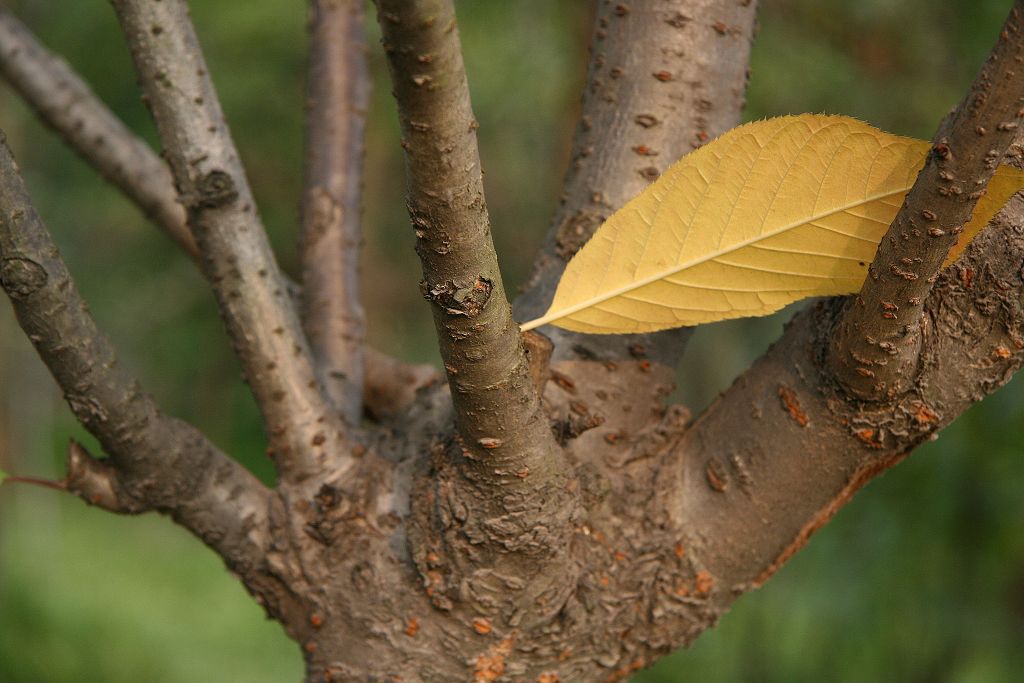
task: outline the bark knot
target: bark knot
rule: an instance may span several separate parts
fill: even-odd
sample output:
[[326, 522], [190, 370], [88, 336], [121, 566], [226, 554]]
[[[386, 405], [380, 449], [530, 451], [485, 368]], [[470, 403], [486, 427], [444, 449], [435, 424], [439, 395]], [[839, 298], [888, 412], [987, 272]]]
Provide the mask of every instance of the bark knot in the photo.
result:
[[461, 286], [450, 280], [435, 284], [421, 283], [421, 292], [425, 299], [442, 307], [448, 315], [475, 318], [482, 312], [490, 298], [493, 286], [492, 281], [484, 276], [478, 276], [470, 286]]
[[235, 200], [239, 195], [234, 181], [229, 173], [219, 169], [216, 169], [202, 176], [196, 184], [196, 197], [195, 204], [197, 208], [215, 208], [223, 206]]
[[12, 299], [21, 299], [29, 296], [43, 287], [48, 282], [48, 275], [44, 267], [33, 260], [23, 257], [11, 257], [0, 262], [0, 284]]

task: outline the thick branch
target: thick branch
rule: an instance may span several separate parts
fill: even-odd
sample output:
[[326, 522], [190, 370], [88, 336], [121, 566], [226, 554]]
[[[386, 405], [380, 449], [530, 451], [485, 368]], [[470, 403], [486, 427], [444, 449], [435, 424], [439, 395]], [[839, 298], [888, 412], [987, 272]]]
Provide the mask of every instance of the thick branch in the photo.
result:
[[991, 53], [963, 100], [937, 131], [930, 156], [879, 248], [859, 296], [855, 297], [839, 321], [830, 365], [840, 382], [859, 398], [876, 400], [896, 396], [909, 389], [920, 367], [919, 356], [924, 332], [922, 328], [923, 303], [949, 252], [1011, 142], [1024, 112], [1024, 21], [1024, 2], [1016, 1]]
[[205, 273], [211, 283], [239, 359], [264, 418], [279, 469], [286, 481], [301, 481], [320, 471], [347, 466], [349, 459], [339, 421], [319, 390], [309, 350], [287, 291], [287, 284], [272, 254], [246, 178], [231, 137], [183, 0], [148, 2], [138, 0], [113, 1], [183, 201], [189, 213], [189, 223], [203, 256]]
[[[544, 313], [567, 261], [587, 241], [606, 218], [649, 185], [677, 159], [739, 123], [743, 105], [757, 1], [642, 0], [626, 3], [598, 2], [581, 122], [578, 126], [563, 197], [525, 293], [516, 303], [517, 318], [529, 319]], [[675, 331], [653, 335], [575, 335], [551, 327], [544, 329], [556, 341], [556, 358], [582, 349], [600, 357], [630, 358], [630, 349], [643, 346], [651, 359], [674, 367], [690, 331]]]
[[323, 386], [349, 424], [357, 424], [361, 414], [365, 320], [359, 292], [359, 265], [362, 168], [366, 112], [369, 98], [369, 80], [363, 24], [364, 18], [362, 1], [311, 0], [310, 47], [307, 93], [306, 172], [302, 238], [303, 324], [315, 357]]
[[1024, 363], [1024, 200], [1015, 196], [954, 266], [941, 272], [925, 304], [920, 373], [895, 401], [865, 404], [852, 401], [834, 380], [826, 358], [833, 324], [843, 312], [843, 300], [830, 300], [798, 315], [777, 344], [751, 368], [695, 423], [678, 447], [680, 480], [666, 477], [661, 482], [667, 495], [675, 496], [680, 523], [691, 533], [694, 554], [721, 590], [713, 597], [718, 609], [725, 609], [739, 593], [761, 584], [805, 544], [862, 485], [895, 464], [973, 405], [1004, 385]]
[[527, 359], [506, 298], [490, 233], [475, 133], [477, 124], [473, 116], [451, 0], [379, 0], [377, 4], [400, 117], [408, 183], [408, 202], [425, 279], [420, 288], [432, 306], [441, 352], [452, 389], [459, 429], [470, 452], [486, 463], [488, 472], [499, 462], [512, 470], [500, 479], [516, 478], [510, 473], [527, 466], [540, 477], [554, 465], [554, 442], [540, 410], [537, 394], [530, 382]]
[[91, 502], [122, 512], [158, 510], [169, 514], [216, 550], [229, 564], [249, 570], [261, 564], [269, 493], [251, 474], [219, 451], [191, 426], [164, 415], [135, 379], [119, 364], [110, 341], [99, 332], [42, 222], [34, 210], [6, 144], [0, 145], [0, 283], [10, 298], [19, 323], [56, 380], [76, 417], [100, 442], [110, 456], [109, 465], [86, 457], [79, 448], [69, 454], [68, 488]]
[[185, 210], [177, 200], [170, 172], [166, 165], [107, 108], [65, 61], [50, 52], [7, 10], [0, 7], [0, 72], [38, 114], [41, 119], [64, 139], [67, 144], [140, 207], [147, 216], [167, 233], [193, 258], [198, 260], [198, 251], [186, 224]]
[[[452, 0], [376, 0], [398, 110], [406, 155], [407, 199], [425, 277], [420, 289], [432, 305], [440, 350], [449, 379], [459, 437], [437, 453], [434, 473], [413, 496], [413, 527], [409, 533], [417, 564], [423, 577], [449, 575], [447, 587], [436, 586], [435, 605], [443, 609], [464, 590], [510, 594], [515, 605], [528, 606], [529, 621], [543, 617], [534, 607], [540, 599], [553, 606], [560, 603], [551, 595], [569, 590], [563, 578], [572, 570], [568, 552], [579, 489], [570, 482], [568, 463], [553, 437], [531, 377], [521, 337], [505, 293], [491, 237], [468, 88]], [[441, 556], [448, 567], [439, 573], [436, 558]]]

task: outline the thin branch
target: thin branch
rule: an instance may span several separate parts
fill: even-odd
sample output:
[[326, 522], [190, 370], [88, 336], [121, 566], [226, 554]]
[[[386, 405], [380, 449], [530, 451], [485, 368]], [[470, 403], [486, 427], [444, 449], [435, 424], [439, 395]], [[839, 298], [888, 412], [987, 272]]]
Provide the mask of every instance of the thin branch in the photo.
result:
[[[577, 129], [563, 197], [524, 294], [516, 302], [517, 318], [528, 319], [541, 315], [550, 302], [565, 264], [608, 216], [644, 189], [677, 159], [739, 123], [743, 105], [757, 1], [697, 2], [690, 0], [639, 0], [627, 3], [598, 2], [582, 116]], [[556, 357], [631, 358], [630, 350], [643, 345], [647, 357], [666, 366], [670, 376], [690, 334], [688, 330], [648, 335], [575, 335], [550, 326], [544, 330], [556, 343]]]
[[186, 224], [185, 210], [178, 201], [169, 169], [150, 149], [147, 144], [132, 133], [95, 95], [88, 86], [64, 60], [48, 51], [25, 26], [6, 9], [0, 7], [0, 73], [38, 114], [41, 120], [61, 136], [68, 145], [134, 202], [150, 219], [170, 236], [194, 259], [198, 260], [198, 251]]
[[1024, 111], [1024, 27], [1024, 2], [1016, 0], [989, 57], [965, 97], [936, 133], [930, 156], [878, 250], [862, 290], [839, 321], [830, 365], [837, 378], [857, 398], [875, 400], [894, 397], [910, 388], [919, 369], [920, 350], [925, 330], [922, 319], [924, 302], [947, 255], [1014, 138]]
[[361, 416], [364, 368], [365, 318], [359, 291], [359, 265], [362, 175], [366, 116], [370, 85], [367, 62], [362, 1], [310, 0], [310, 46], [307, 90], [306, 159], [302, 241], [303, 321], [320, 373], [320, 379], [332, 401], [350, 424], [357, 424]]
[[0, 480], [0, 485], [15, 484], [24, 484], [61, 491], [67, 491], [68, 488], [65, 482], [25, 476], [17, 476], [11, 475]]
[[[13, 49], [0, 48], [0, 66], [22, 96], [66, 142], [82, 156], [85, 161], [106, 176], [116, 168], [117, 187], [146, 213], [148, 218], [169, 234], [179, 236], [178, 243], [198, 262], [198, 253], [187, 226], [185, 209], [178, 200], [170, 170], [145, 142], [132, 133], [95, 95], [67, 63], [46, 51], [35, 37], [5, 10], [0, 10], [0, 46], [12, 45]], [[411, 399], [413, 390], [399, 381], [398, 376], [421, 377], [423, 384], [429, 383], [426, 371], [419, 366], [404, 363], [379, 352], [371, 352], [366, 359], [364, 401], [373, 416], [391, 412]], [[61, 109], [53, 93], [62, 92], [66, 85], [68, 90], [67, 110]], [[299, 287], [289, 281], [288, 289], [294, 299], [300, 296]], [[371, 408], [370, 403], [385, 407], [383, 412]], [[101, 136], [105, 144], [93, 144]], [[81, 112], [75, 116], [67, 112]]]
[[[455, 470], [455, 488], [471, 513], [459, 515], [465, 527], [462, 538], [477, 538], [481, 548], [495, 553], [489, 561], [513, 563], [507, 570], [536, 578], [547, 565], [522, 563], [524, 552], [544, 563], [566, 556], [576, 493], [568, 491], [568, 464], [554, 440], [531, 379], [527, 357], [505, 293], [490, 232], [475, 132], [477, 124], [472, 111], [452, 0], [376, 0], [400, 121], [406, 158], [407, 200], [424, 277], [420, 290], [432, 305], [440, 350], [450, 384], [461, 448], [447, 452], [444, 467]], [[473, 552], [467, 548], [450, 559], [460, 565]], [[488, 525], [487, 519], [503, 519], [500, 529]], [[553, 578], [550, 571], [535, 587]], [[528, 587], [523, 599], [537, 595]], [[435, 528], [440, 534], [450, 533], [447, 528]]]
[[[55, 378], [76, 418], [95, 436], [110, 455], [109, 463], [101, 466], [108, 481], [115, 481], [122, 500], [120, 512], [165, 511], [215, 549], [230, 562], [250, 567], [259, 566], [263, 552], [257, 539], [265, 523], [270, 492], [242, 467], [220, 452], [192, 427], [165, 415], [118, 361], [110, 341], [100, 333], [76, 289], [56, 247], [32, 205], [7, 144], [0, 144], [0, 283], [9, 297], [20, 325]], [[79, 492], [76, 464], [85, 460], [69, 458], [68, 486], [70, 491]]]
[[[529, 451], [539, 458], [553, 449], [553, 442], [531, 383], [524, 350], [506, 298], [491, 237], [475, 133], [477, 124], [473, 116], [451, 0], [379, 0], [377, 4], [398, 107], [406, 159], [408, 203], [424, 275], [421, 291], [431, 301], [442, 355], [452, 387], [460, 431], [468, 447], [489, 462], [504, 452]], [[489, 446], [494, 442], [504, 444], [499, 450]]]
[[279, 470], [285, 481], [302, 481], [322, 471], [344, 468], [351, 463], [341, 422], [320, 392], [309, 349], [287, 290], [287, 284], [274, 258], [203, 57], [184, 1], [115, 0], [114, 4], [183, 202], [189, 213], [189, 224], [203, 255], [205, 274], [211, 283], [245, 375], [261, 410]]

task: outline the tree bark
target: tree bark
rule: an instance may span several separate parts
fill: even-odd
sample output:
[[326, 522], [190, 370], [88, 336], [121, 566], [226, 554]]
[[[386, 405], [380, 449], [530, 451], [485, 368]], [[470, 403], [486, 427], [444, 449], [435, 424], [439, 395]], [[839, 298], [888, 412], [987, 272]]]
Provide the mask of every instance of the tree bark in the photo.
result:
[[[780, 341], [694, 422], [683, 406], [665, 405], [680, 338], [587, 339], [573, 335], [528, 336], [528, 352], [510, 314], [490, 236], [466, 80], [451, 0], [377, 0], [407, 157], [408, 202], [450, 388], [424, 379], [422, 391], [393, 390], [403, 400], [383, 425], [347, 426], [344, 459], [318, 430], [341, 429], [328, 415], [301, 332], [264, 238], [182, 2], [115, 0], [212, 284], [271, 433], [284, 447], [282, 484], [269, 491], [191, 428], [163, 414], [116, 362], [114, 351], [89, 317], [5, 150], [0, 150], [0, 279], [25, 330], [67, 395], [71, 408], [111, 456], [98, 461], [76, 444], [69, 449], [67, 488], [89, 501], [118, 512], [164, 511], [211, 546], [303, 649], [309, 681], [451, 680], [620, 681], [710, 628], [739, 595], [767, 581], [858, 489], [1010, 378], [1024, 361], [1024, 200], [1015, 197], [952, 267], [922, 291], [920, 369], [896, 394], [868, 402], [851, 393], [829, 359], [836, 329], [849, 317], [840, 299], [824, 301], [795, 317]], [[626, 201], [682, 150], [735, 123], [741, 102], [754, 3], [642, 0], [599, 4], [589, 89], [567, 192], [521, 310], [543, 304], [567, 258], [609, 212]], [[991, 137], [956, 135], [956, 160], [984, 159]], [[995, 52], [1015, 41], [1016, 12]], [[959, 204], [935, 220], [953, 221]]]
[[[143, 140], [130, 131], [118, 117], [98, 99], [81, 77], [62, 59], [48, 51], [30, 31], [6, 10], [0, 11], [0, 72], [49, 126], [92, 167], [109, 180], [156, 225], [167, 233], [201, 266], [198, 251], [188, 227], [185, 209], [179, 200], [170, 170]], [[408, 365], [372, 349], [366, 354], [363, 404], [370, 415], [378, 418], [397, 411], [411, 402], [416, 388], [436, 381], [436, 372], [427, 366]], [[289, 280], [286, 287], [293, 299], [302, 299], [301, 289]]]
[[923, 169], [879, 247], [862, 290], [839, 320], [831, 366], [838, 380], [858, 398], [878, 400], [895, 397], [912, 386], [919, 367], [923, 334], [923, 304], [940, 269], [1014, 137], [1024, 111], [1024, 74], [1019, 67], [1024, 58], [1024, 3], [1015, 1], [992, 52], [959, 106], [940, 126]]
[[[748, 63], [756, 16], [757, 1], [729, 2], [674, 0], [666, 2], [644, 1], [628, 3], [597, 2], [586, 88], [561, 202], [534, 266], [534, 272], [515, 308], [520, 321], [535, 318], [545, 312], [566, 263], [610, 215], [643, 190], [680, 157], [739, 124], [745, 101]], [[640, 350], [644, 360], [657, 362], [666, 378], [671, 375], [691, 332], [685, 329], [649, 335], [579, 335], [549, 326], [543, 330], [556, 342], [556, 357], [635, 360]]]
[[181, 197], [189, 215], [189, 225], [202, 254], [205, 274], [211, 283], [243, 371], [263, 415], [276, 465], [283, 479], [297, 484], [323, 470], [344, 469], [351, 465], [349, 438], [320, 390], [307, 342], [287, 292], [287, 285], [272, 254], [250, 190], [211, 81], [184, 1], [145, 2], [141, 0], [115, 0], [114, 7], [125, 35]]
[[12, 302], [19, 323], [63, 391], [67, 403], [80, 423], [100, 441], [110, 460], [96, 460], [75, 443], [68, 450], [66, 488], [88, 502], [116, 512], [133, 514], [152, 510], [167, 514], [210, 546], [246, 581], [272, 597], [282, 615], [291, 611], [293, 600], [286, 581], [260, 572], [268, 532], [270, 492], [242, 467], [226, 456], [189, 425], [164, 414], [119, 362], [110, 341], [100, 333], [73, 283], [53, 241], [32, 206], [6, 142], [0, 136], [0, 283]]
[[348, 425], [357, 424], [361, 417], [364, 376], [365, 317], [359, 290], [359, 252], [362, 239], [360, 221], [366, 109], [369, 105], [369, 79], [363, 23], [363, 3], [359, 1], [310, 0], [310, 42], [307, 93], [306, 160], [301, 249], [303, 292], [303, 325], [317, 363], [321, 383]]
[[[441, 355], [447, 373], [458, 435], [435, 460], [439, 485], [426, 488], [414, 497], [415, 529], [423, 555], [415, 558], [423, 574], [435, 570], [427, 555], [445, 555], [450, 591], [462, 580], [472, 580], [476, 590], [499, 591], [511, 581], [517, 582], [520, 605], [527, 605], [559, 585], [558, 574], [571, 571], [567, 550], [577, 495], [570, 486], [569, 469], [544, 416], [521, 338], [505, 293], [491, 236], [475, 132], [478, 125], [472, 112], [452, 0], [376, 0], [398, 110], [406, 157], [407, 201], [423, 271], [422, 294], [431, 303]], [[445, 487], [451, 487], [450, 500], [429, 501]]]

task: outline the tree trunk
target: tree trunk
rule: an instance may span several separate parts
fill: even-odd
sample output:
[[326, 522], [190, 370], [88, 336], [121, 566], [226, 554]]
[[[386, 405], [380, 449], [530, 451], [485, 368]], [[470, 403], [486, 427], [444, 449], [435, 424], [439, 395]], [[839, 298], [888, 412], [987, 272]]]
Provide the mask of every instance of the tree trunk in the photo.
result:
[[[491, 236], [469, 93], [452, 0], [375, 0], [406, 153], [408, 207], [447, 382], [366, 349], [357, 283], [363, 114], [366, 93], [359, 3], [354, 0], [313, 0], [301, 288], [285, 279], [273, 256], [183, 0], [113, 0], [159, 134], [166, 165], [6, 11], [0, 9], [0, 67], [44, 119], [201, 262], [265, 424], [280, 482], [267, 488], [195, 429], [165, 414], [131, 376], [91, 317], [28, 194], [6, 145], [0, 154], [0, 280], [24, 329], [64, 392], [72, 410], [109, 456], [101, 459], [72, 443], [63, 487], [94, 505], [119, 513], [162, 512], [208, 544], [304, 651], [308, 681], [607, 681], [624, 679], [708, 630], [741, 594], [761, 585], [864, 484], [1008, 380], [1024, 361], [1024, 201], [1014, 198], [950, 269], [940, 267], [999, 159], [1021, 162], [1015, 140], [1024, 100], [1022, 2], [1015, 2], [991, 55], [965, 99], [937, 133], [929, 161], [884, 241], [864, 289], [856, 298], [824, 300], [796, 316], [781, 339], [698, 418], [667, 400], [688, 330], [625, 336], [584, 336], [555, 329], [521, 335], [505, 292]], [[757, 3], [709, 0], [638, 0], [631, 3], [598, 2], [586, 93], [562, 203], [515, 310], [521, 319], [537, 314], [549, 300], [566, 262], [607, 218], [682, 155], [739, 123]], [[944, 227], [938, 240], [914, 230], [922, 215]], [[896, 296], [904, 303], [902, 317], [879, 316], [879, 306]]]

